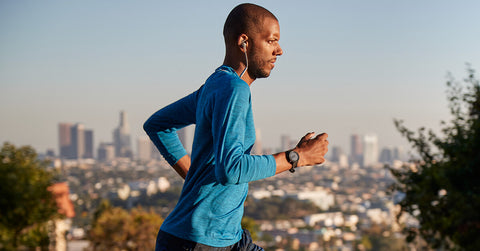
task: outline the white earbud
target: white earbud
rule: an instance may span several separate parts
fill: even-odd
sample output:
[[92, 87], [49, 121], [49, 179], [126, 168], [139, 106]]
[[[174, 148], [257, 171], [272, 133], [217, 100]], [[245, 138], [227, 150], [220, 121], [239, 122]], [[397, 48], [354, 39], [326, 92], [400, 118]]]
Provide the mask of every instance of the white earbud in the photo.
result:
[[244, 69], [240, 75], [239, 74], [240, 78], [244, 75], [244, 74], [248, 68], [248, 59], [246, 46], [246, 42], [244, 39], [241, 45], [244, 50], [245, 58], [245, 62], [246, 60], [245, 64], [246, 64]]

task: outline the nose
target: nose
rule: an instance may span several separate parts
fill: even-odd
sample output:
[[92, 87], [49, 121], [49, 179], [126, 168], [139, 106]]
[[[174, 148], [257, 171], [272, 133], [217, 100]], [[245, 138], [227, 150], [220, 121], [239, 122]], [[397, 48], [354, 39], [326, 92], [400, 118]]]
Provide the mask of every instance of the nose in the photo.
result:
[[281, 56], [283, 53], [283, 51], [280, 45], [278, 43], [278, 47], [277, 47], [275, 52], [276, 56]]

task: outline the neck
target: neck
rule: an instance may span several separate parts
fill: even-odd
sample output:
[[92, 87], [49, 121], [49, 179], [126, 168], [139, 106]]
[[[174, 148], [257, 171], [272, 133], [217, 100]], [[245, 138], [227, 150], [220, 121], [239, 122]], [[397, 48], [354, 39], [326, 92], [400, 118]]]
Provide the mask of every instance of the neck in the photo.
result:
[[[230, 57], [226, 56], [224, 60], [223, 65], [229, 66], [230, 67], [240, 76], [246, 67], [246, 65], [243, 61], [239, 60], [232, 60], [232, 57]], [[241, 78], [243, 80], [250, 86], [256, 80], [250, 76], [247, 69], [247, 71], [245, 71]]]

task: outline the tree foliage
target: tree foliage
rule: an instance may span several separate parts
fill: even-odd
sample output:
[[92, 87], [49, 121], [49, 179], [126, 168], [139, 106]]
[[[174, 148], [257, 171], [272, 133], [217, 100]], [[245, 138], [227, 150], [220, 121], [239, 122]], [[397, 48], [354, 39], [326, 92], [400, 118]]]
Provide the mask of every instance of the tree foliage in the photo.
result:
[[259, 220], [275, 220], [298, 219], [310, 214], [317, 213], [321, 211], [316, 205], [311, 202], [307, 201], [301, 201], [294, 198], [286, 197], [288, 198], [282, 198], [277, 196], [273, 196], [269, 198], [264, 198], [257, 201], [251, 197], [247, 197], [245, 204], [245, 215], [254, 219]]
[[161, 217], [153, 212], [148, 212], [140, 208], [134, 208], [129, 212], [119, 207], [111, 207], [107, 202], [103, 202], [95, 214], [95, 218], [88, 236], [93, 250], [154, 250], [157, 233], [163, 221]]
[[0, 247], [7, 250], [16, 250], [20, 245], [33, 247], [38, 246], [44, 246], [46, 234], [46, 222], [52, 219], [58, 215], [55, 201], [52, 194], [47, 188], [52, 185], [54, 177], [54, 173], [48, 170], [48, 162], [39, 160], [35, 151], [32, 147], [28, 146], [17, 148], [13, 145], [9, 143], [4, 143], [0, 152], [0, 231], [1, 235], [0, 242]]
[[251, 236], [254, 242], [258, 240], [258, 233], [260, 229], [260, 226], [256, 223], [254, 219], [249, 217], [243, 217], [241, 221], [242, 230], [243, 229], [247, 229], [250, 233]]
[[433, 248], [442, 248], [454, 250], [480, 250], [480, 119], [480, 86], [473, 69], [468, 65], [467, 70], [468, 76], [462, 81], [457, 81], [450, 75], [447, 82], [447, 96], [452, 117], [450, 123], [442, 122], [441, 136], [431, 131], [421, 127], [416, 134], [405, 127], [402, 121], [396, 120], [395, 124], [400, 133], [410, 142], [419, 155], [414, 165], [406, 165], [399, 169], [389, 168], [397, 181], [391, 190], [406, 195], [400, 202], [401, 210], [398, 217], [405, 212], [418, 219], [419, 227], [406, 226], [405, 231], [408, 235], [407, 240], [411, 241], [419, 234]]

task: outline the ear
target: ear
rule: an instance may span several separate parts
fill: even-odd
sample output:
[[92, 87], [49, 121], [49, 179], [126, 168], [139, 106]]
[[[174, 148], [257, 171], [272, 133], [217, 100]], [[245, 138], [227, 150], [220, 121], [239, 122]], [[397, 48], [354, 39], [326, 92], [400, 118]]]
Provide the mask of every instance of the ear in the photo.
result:
[[241, 34], [238, 38], [238, 39], [237, 43], [241, 51], [245, 53], [247, 49], [248, 45], [248, 36], [245, 34]]

